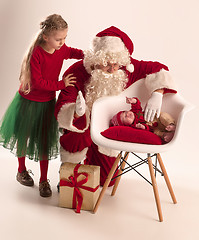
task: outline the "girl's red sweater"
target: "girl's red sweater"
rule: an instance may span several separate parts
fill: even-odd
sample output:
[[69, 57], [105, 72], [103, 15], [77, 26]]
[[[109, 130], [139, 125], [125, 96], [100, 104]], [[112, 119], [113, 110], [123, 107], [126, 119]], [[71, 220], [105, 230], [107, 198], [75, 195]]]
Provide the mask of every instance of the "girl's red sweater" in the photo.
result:
[[53, 54], [46, 52], [42, 47], [38, 46], [34, 48], [31, 58], [30, 62], [31, 76], [31, 89], [30, 93], [26, 94], [19, 90], [20, 95], [25, 98], [29, 100], [40, 102], [46, 102], [51, 100], [55, 98], [55, 91], [61, 90], [65, 88], [64, 80], [58, 80], [61, 69], [64, 59], [83, 59], [83, 51], [81, 50], [69, 47], [64, 44], [59, 50], [55, 50]]

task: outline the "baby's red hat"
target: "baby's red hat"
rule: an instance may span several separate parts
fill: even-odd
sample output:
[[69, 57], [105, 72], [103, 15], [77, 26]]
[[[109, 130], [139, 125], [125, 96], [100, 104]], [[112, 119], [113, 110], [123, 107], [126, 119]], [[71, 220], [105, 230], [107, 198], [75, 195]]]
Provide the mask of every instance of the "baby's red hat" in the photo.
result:
[[110, 126], [122, 126], [123, 124], [120, 117], [121, 116], [121, 112], [122, 113], [125, 111], [121, 111], [119, 112], [115, 115], [113, 116], [110, 122]]

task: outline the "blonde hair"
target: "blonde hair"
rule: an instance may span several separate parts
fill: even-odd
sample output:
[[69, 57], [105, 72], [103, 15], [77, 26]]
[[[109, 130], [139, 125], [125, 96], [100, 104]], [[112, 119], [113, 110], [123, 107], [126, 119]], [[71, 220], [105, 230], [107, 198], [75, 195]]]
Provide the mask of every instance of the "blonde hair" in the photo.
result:
[[41, 45], [45, 42], [43, 38], [43, 34], [47, 35], [46, 36], [50, 35], [53, 31], [58, 30], [60, 30], [68, 28], [68, 24], [66, 22], [60, 15], [54, 14], [53, 15], [49, 15], [45, 20], [40, 23], [40, 29], [41, 29], [37, 36], [31, 45], [29, 49], [22, 62], [20, 75], [19, 79], [21, 83], [21, 87], [20, 90], [25, 93], [23, 94], [28, 94], [31, 90], [31, 76], [30, 65], [30, 61], [32, 54], [33, 50], [36, 46]]

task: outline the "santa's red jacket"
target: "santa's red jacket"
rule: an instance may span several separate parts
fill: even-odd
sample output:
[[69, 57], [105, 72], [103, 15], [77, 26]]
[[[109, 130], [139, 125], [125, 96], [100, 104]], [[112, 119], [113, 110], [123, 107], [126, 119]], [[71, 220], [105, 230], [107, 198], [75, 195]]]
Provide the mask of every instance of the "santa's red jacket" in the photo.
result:
[[[77, 163], [85, 159], [85, 164], [98, 165], [101, 167], [101, 186], [105, 181], [107, 176], [115, 160], [117, 152], [109, 149], [96, 146], [91, 139], [89, 129], [90, 119], [90, 115], [88, 111], [81, 117], [77, 119], [74, 118], [76, 97], [80, 89], [85, 97], [85, 86], [88, 82], [90, 78], [90, 74], [86, 70], [84, 66], [83, 60], [72, 65], [64, 74], [64, 76], [72, 73], [76, 78], [77, 83], [76, 83], [75, 87], [68, 87], [61, 91], [58, 98], [55, 109], [55, 115], [60, 127], [64, 129], [63, 134], [60, 138], [61, 150], [61, 162], [72, 162]], [[176, 94], [175, 86], [173, 81], [168, 72], [168, 67], [158, 62], [146, 61], [141, 61], [131, 58], [131, 62], [134, 66], [134, 72], [130, 73], [124, 67], [123, 69], [126, 73], [128, 77], [126, 88], [133, 84], [135, 82], [141, 79], [145, 79], [146, 86], [150, 94], [157, 89], [164, 89], [164, 93], [171, 92]]]

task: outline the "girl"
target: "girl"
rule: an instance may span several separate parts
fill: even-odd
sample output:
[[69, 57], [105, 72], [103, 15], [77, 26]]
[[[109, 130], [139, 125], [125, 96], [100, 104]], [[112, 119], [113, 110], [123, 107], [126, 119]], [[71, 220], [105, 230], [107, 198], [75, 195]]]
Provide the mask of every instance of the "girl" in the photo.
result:
[[55, 96], [55, 92], [63, 89], [68, 86], [73, 86], [75, 82], [75, 78], [71, 73], [60, 81], [58, 79], [64, 59], [74, 58], [75, 59], [83, 59], [83, 54], [82, 50], [71, 48], [65, 45], [65, 41], [68, 30], [68, 25], [60, 15], [54, 14], [47, 17], [46, 20], [40, 23], [41, 30], [29, 50], [22, 63], [20, 78], [21, 85], [12, 102], [8, 108], [3, 118], [0, 128], [0, 141], [3, 146], [16, 153], [19, 165], [18, 172], [16, 177], [17, 181], [26, 186], [34, 186], [34, 181], [26, 169], [25, 160], [25, 156], [35, 161], [40, 161], [40, 171], [41, 173], [39, 185], [40, 196], [44, 197], [48, 197], [52, 195], [51, 188], [47, 179], [48, 161], [52, 158], [56, 158], [58, 154], [58, 130], [56, 120], [54, 116]]

